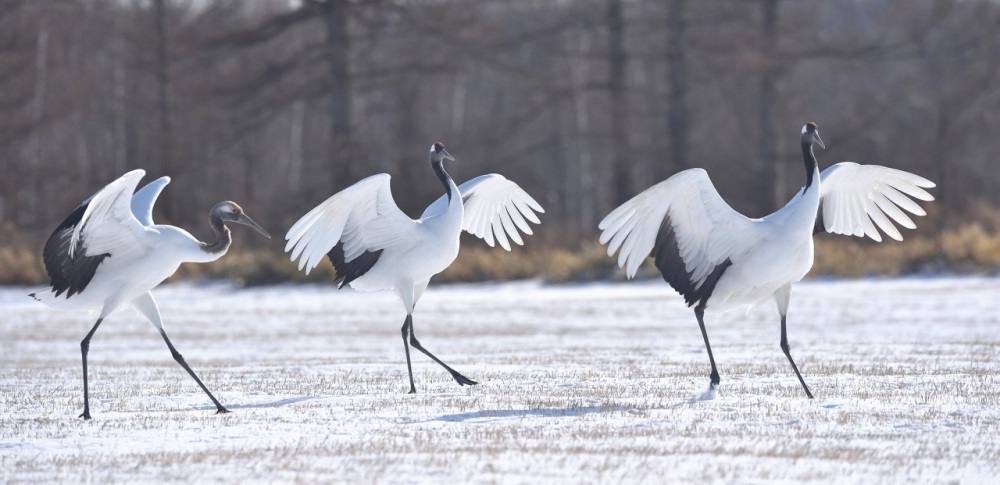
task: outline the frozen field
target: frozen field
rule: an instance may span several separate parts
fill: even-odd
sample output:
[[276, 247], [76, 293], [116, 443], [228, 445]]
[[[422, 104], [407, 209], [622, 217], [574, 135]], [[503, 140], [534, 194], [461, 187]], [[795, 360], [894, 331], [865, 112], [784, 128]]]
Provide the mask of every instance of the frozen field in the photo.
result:
[[155, 290], [168, 334], [192, 367], [232, 413], [217, 416], [206, 396], [173, 360], [155, 330], [130, 309], [104, 322], [90, 345], [91, 421], [81, 421], [82, 393], [79, 343], [94, 321], [90, 316], [52, 311], [26, 298], [24, 287], [0, 290], [0, 483], [71, 482], [632, 483], [697, 482], [915, 482], [998, 483], [1000, 463], [1000, 279], [950, 278], [807, 282], [795, 287], [789, 317], [791, 351], [817, 399], [808, 401], [779, 347], [779, 322], [771, 305], [748, 315], [710, 313], [705, 317], [723, 382], [715, 401], [691, 401], [707, 388], [709, 367], [695, 316], [662, 281], [551, 287], [533, 283], [430, 287], [414, 315], [415, 332], [427, 349], [481, 385], [460, 388], [441, 367], [414, 350], [414, 372], [419, 395], [409, 395], [400, 329], [405, 314], [390, 294], [364, 294], [322, 286], [287, 286], [241, 290], [222, 285], [168, 286]]

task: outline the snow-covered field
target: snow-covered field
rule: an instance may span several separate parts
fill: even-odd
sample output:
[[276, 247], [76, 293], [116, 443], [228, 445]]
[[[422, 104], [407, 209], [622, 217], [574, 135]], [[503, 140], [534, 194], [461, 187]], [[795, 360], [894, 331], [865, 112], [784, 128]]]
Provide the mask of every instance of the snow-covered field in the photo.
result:
[[79, 342], [93, 323], [91, 316], [52, 311], [26, 298], [23, 287], [0, 290], [0, 482], [186, 482], [616, 483], [817, 481], [850, 483], [925, 482], [998, 483], [1000, 462], [1000, 279], [946, 277], [851, 281], [808, 281], [795, 288], [788, 322], [792, 353], [817, 399], [807, 400], [779, 347], [779, 323], [770, 305], [749, 315], [708, 313], [707, 326], [723, 381], [714, 401], [692, 401], [707, 388], [709, 366], [694, 315], [662, 281], [549, 287], [532, 282], [430, 287], [415, 312], [415, 332], [430, 351], [481, 385], [460, 388], [443, 369], [418, 352], [413, 352], [417, 394], [409, 395], [400, 329], [404, 314], [391, 294], [362, 294], [320, 285], [238, 289], [223, 285], [168, 286], [155, 290], [169, 335], [191, 366], [232, 413], [221, 415], [172, 358], [154, 329], [129, 309], [107, 319], [93, 339], [90, 355], [92, 421], [83, 422]]

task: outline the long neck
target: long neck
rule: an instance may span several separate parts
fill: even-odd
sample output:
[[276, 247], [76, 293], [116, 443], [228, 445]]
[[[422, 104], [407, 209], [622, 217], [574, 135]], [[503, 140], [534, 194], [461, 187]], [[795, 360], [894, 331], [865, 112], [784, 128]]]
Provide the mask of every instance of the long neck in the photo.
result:
[[806, 173], [807, 181], [805, 188], [806, 190], [814, 183], [814, 175], [818, 166], [816, 158], [813, 151], [813, 143], [802, 143], [801, 146]]
[[216, 236], [215, 242], [211, 243], [201, 243], [201, 249], [216, 258], [220, 257], [226, 253], [232, 241], [230, 231], [216, 214], [212, 213], [210, 216], [210, 224]]
[[432, 169], [441, 182], [448, 197], [449, 203], [452, 201], [453, 195], [458, 195], [452, 192], [457, 192], [457, 188], [449, 174], [444, 169], [442, 160], [441, 162], [436, 160], [431, 162]]

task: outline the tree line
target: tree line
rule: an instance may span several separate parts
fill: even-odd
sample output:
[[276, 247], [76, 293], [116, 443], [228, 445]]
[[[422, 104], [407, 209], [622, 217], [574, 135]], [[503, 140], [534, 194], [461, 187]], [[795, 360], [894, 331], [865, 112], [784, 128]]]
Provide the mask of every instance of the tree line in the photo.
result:
[[543, 0], [258, 0], [0, 0], [0, 239], [14, 231], [36, 244], [81, 200], [129, 169], [146, 168], [149, 179], [168, 174], [173, 179], [158, 203], [158, 219], [207, 237], [207, 211], [219, 200], [234, 199], [274, 234], [281, 234], [300, 215], [335, 192], [374, 172], [391, 173], [396, 202], [414, 218], [441, 191], [425, 160], [430, 143], [441, 140], [458, 160], [448, 168], [459, 182], [488, 171], [501, 173], [520, 184], [546, 208], [541, 240], [570, 246], [595, 235], [597, 222], [614, 207], [641, 190], [684, 168], [705, 167], [726, 201], [752, 218], [774, 211], [804, 183], [797, 140], [804, 121], [816, 121], [829, 148], [817, 153], [822, 167], [845, 160], [886, 165], [918, 173], [938, 183], [928, 227], [937, 230], [981, 217], [998, 203], [996, 157], [1000, 150], [1000, 4], [992, 1], [904, 0], [835, 1], [593, 0], [558, 2]]

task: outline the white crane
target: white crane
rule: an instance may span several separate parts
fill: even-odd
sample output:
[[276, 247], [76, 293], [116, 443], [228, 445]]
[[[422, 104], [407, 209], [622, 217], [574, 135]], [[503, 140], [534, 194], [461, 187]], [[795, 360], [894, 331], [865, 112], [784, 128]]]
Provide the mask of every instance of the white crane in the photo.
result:
[[418, 220], [411, 219], [396, 206], [390, 190], [390, 175], [382, 173], [370, 176], [334, 195], [303, 216], [288, 230], [285, 251], [291, 251], [291, 259], [308, 273], [327, 256], [335, 269], [335, 281], [342, 288], [345, 283], [360, 291], [395, 289], [407, 314], [401, 330], [404, 344], [411, 393], [416, 393], [410, 359], [409, 345], [416, 348], [446, 369], [461, 386], [478, 384], [454, 370], [424, 348], [415, 336], [412, 315], [415, 305], [426, 288], [432, 276], [446, 269], [456, 258], [459, 251], [459, 237], [462, 230], [472, 233], [492, 247], [496, 241], [506, 250], [510, 250], [509, 239], [520, 245], [523, 241], [518, 231], [533, 234], [528, 221], [539, 224], [536, 212], [543, 213], [541, 206], [515, 183], [498, 174], [482, 175], [457, 186], [444, 169], [443, 160], [454, 160], [441, 143], [434, 143], [429, 151], [431, 168], [444, 187], [445, 194], [428, 206]]
[[183, 229], [168, 225], [155, 225], [152, 219], [153, 206], [160, 192], [170, 181], [169, 177], [162, 177], [136, 191], [137, 184], [146, 172], [140, 169], [128, 172], [103, 188], [80, 205], [57, 227], [44, 246], [43, 258], [51, 283], [50, 287], [29, 295], [55, 309], [99, 312], [98, 319], [81, 343], [84, 392], [84, 409], [80, 417], [90, 420], [87, 362], [90, 341], [104, 319], [125, 304], [129, 304], [143, 315], [156, 327], [174, 358], [191, 376], [216, 406], [218, 414], [228, 412], [199, 379], [172, 344], [164, 330], [158, 308], [150, 290], [174, 273], [182, 262], [212, 262], [226, 253], [231, 243], [231, 234], [225, 222], [233, 222], [247, 225], [266, 237], [271, 236], [244, 213], [236, 203], [227, 201], [218, 204], [210, 211], [210, 223], [217, 237], [214, 243], [200, 242]]
[[814, 253], [813, 234], [820, 230], [819, 216], [826, 232], [881, 239], [878, 228], [897, 241], [903, 238], [891, 221], [912, 229], [916, 226], [900, 208], [919, 216], [926, 214], [910, 197], [929, 202], [934, 198], [922, 188], [935, 187], [934, 183], [911, 173], [875, 165], [861, 165], [851, 162], [838, 163], [820, 173], [813, 150], [813, 144], [825, 148], [814, 123], [804, 124], [801, 133], [801, 146], [806, 172], [806, 185], [781, 209], [761, 219], [750, 219], [730, 208], [714, 188], [706, 172], [701, 169], [685, 170], [646, 190], [613, 211], [600, 222], [600, 244], [608, 244], [609, 257], [619, 250], [618, 263], [631, 279], [647, 256], [653, 258], [664, 279], [692, 306], [703, 336], [711, 366], [710, 385], [703, 398], [712, 398], [720, 381], [703, 318], [705, 309], [722, 310], [753, 307], [768, 300], [775, 301], [781, 320], [780, 346], [809, 398], [813, 397], [790, 354], [786, 329], [786, 319], [792, 284], [802, 279], [812, 266]]

